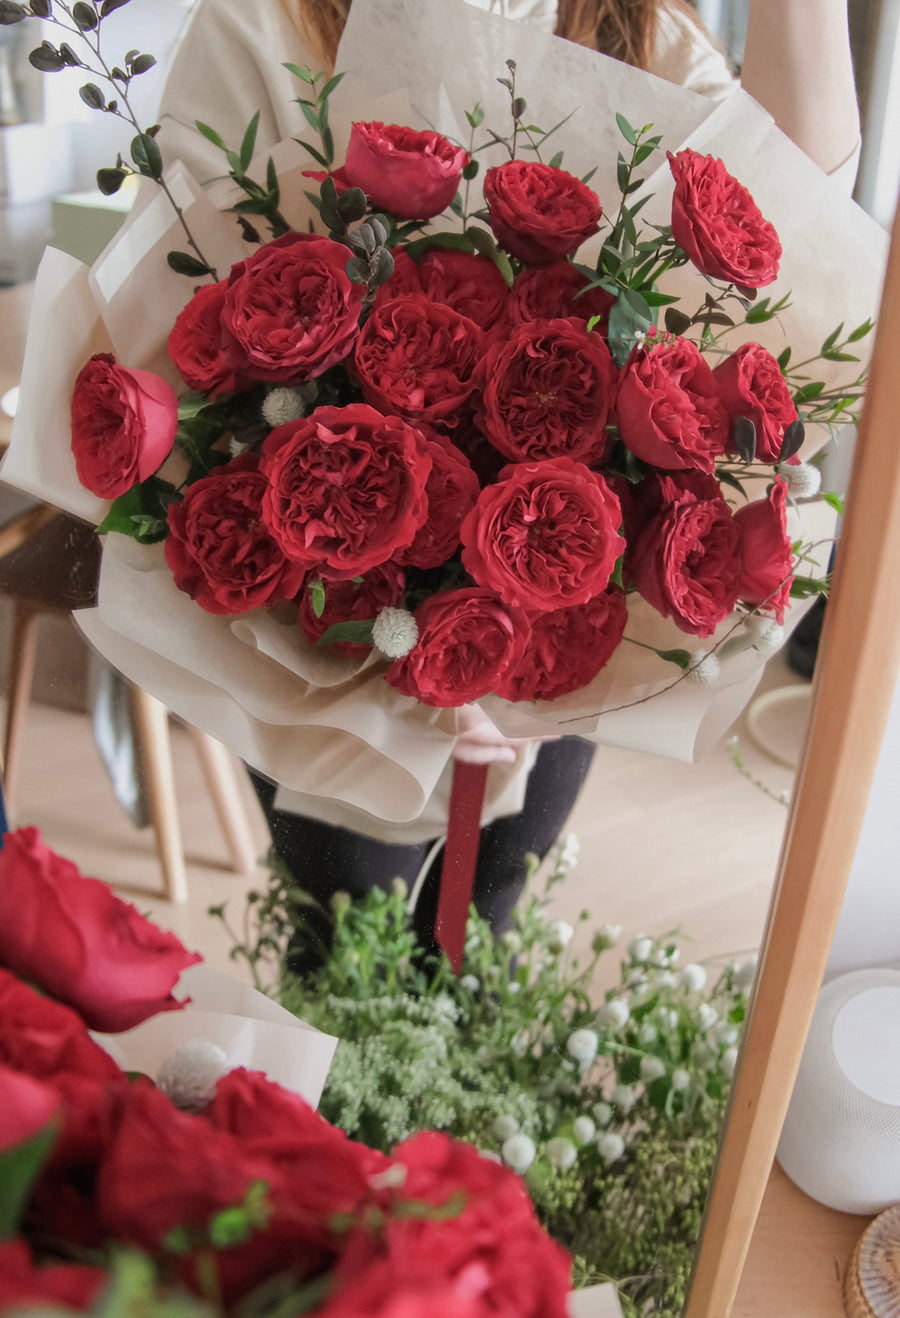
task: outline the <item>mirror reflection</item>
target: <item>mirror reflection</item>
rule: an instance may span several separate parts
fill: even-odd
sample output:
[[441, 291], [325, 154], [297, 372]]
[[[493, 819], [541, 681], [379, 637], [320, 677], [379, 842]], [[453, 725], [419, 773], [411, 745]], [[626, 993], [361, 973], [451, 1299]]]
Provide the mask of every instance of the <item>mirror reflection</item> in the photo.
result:
[[[504, 1078], [505, 1096], [492, 1093], [494, 1138], [510, 1166], [532, 1177], [535, 1198], [584, 1264], [580, 1281], [639, 1275], [625, 1302], [654, 1302], [657, 1312], [676, 1312], [689, 1267], [689, 1254], [667, 1257], [646, 1222], [654, 1215], [670, 1221], [677, 1199], [654, 1199], [646, 1184], [618, 1217], [621, 1238], [596, 1244], [584, 1202], [572, 1188], [569, 1148], [595, 1147], [593, 1184], [608, 1173], [610, 1199], [622, 1181], [615, 1164], [642, 1169], [648, 1122], [673, 1142], [648, 1167], [686, 1170], [685, 1143], [702, 1136], [707, 1167], [714, 1147], [705, 1105], [695, 1131], [672, 1116], [701, 1110], [676, 1098], [701, 1080], [705, 1097], [724, 1095], [781, 840], [792, 776], [805, 725], [807, 683], [815, 655], [815, 626], [770, 661], [756, 699], [717, 747], [695, 765], [628, 750], [598, 747], [571, 815], [558, 822], [577, 839], [559, 862], [550, 857], [543, 878], [560, 862], [566, 876], [551, 888], [538, 939], [548, 978], [535, 992], [546, 997], [560, 965], [590, 966], [590, 996], [596, 1008], [613, 995], [605, 1023], [621, 1045], [597, 1079], [604, 1087], [580, 1108], [571, 1094], [581, 1068], [593, 1062], [592, 1026], [573, 1014], [554, 1039], [566, 1078], [554, 1118], [537, 1141], [523, 1081], [546, 1073], [523, 1056], [510, 1065], [476, 1036], [468, 1066], [494, 1067]], [[66, 615], [90, 592], [90, 537], [3, 487], [0, 580], [8, 646], [6, 681], [18, 699], [6, 709], [5, 786], [11, 823], [37, 824], [54, 848], [125, 892], [141, 891], [138, 904], [203, 952], [207, 962], [251, 979], [247, 958], [229, 961], [232, 937], [206, 909], [227, 899], [227, 922], [242, 930], [243, 895], [265, 883], [268, 872], [254, 862], [267, 851], [270, 833], [246, 774], [207, 737], [168, 722], [155, 703], [128, 696], [94, 660]], [[1, 298], [3, 440], [9, 433], [35, 264], [44, 237], [87, 262], [101, 250], [129, 207], [128, 189], [107, 198], [93, 191], [93, 170], [116, 155], [116, 125], [90, 113], [72, 119], [72, 87], [35, 78], [22, 59], [35, 41], [20, 39], [30, 22], [1, 29], [14, 38], [0, 45], [0, 108], [12, 143], [19, 128], [34, 132], [25, 163], [41, 162], [17, 180], [17, 146], [7, 152], [7, 226], [11, 236]], [[411, 1108], [361, 1103], [359, 1077], [376, 1073], [389, 1085], [391, 1070], [359, 1038], [336, 1067], [329, 1116], [370, 1142], [401, 1136]], [[130, 40], [169, 66], [188, 5], [148, 6], [132, 0]], [[516, 967], [539, 953], [511, 940], [491, 950], [513, 1059], [522, 1030], [514, 1030]], [[862, 97], [880, 86], [873, 54], [880, 16], [874, 6], [851, 7]], [[741, 63], [747, 7], [707, 2], [700, 15]], [[339, 1022], [318, 1010], [313, 995], [296, 985], [290, 1006], [321, 1029], [348, 1037], [350, 1009]], [[346, 929], [349, 965], [365, 943], [388, 938], [383, 908], [358, 932]], [[433, 1090], [440, 1062], [417, 1039], [427, 1066], [406, 1072], [403, 1083]], [[838, 121], [820, 164], [842, 168], [848, 155]], [[862, 176], [872, 204], [883, 187], [871, 154], [863, 153]], [[488, 964], [473, 945], [467, 973], [483, 982], [462, 992], [484, 994]], [[389, 957], [369, 968], [368, 997], [392, 974]], [[334, 963], [333, 996], [347, 995], [346, 964]], [[311, 872], [323, 864], [323, 841], [305, 844]], [[158, 110], [148, 84], [141, 113], [149, 124]], [[684, 1052], [689, 1013], [698, 1048]], [[831, 486], [843, 491], [847, 462]], [[685, 1212], [685, 1236], [700, 1224]]]

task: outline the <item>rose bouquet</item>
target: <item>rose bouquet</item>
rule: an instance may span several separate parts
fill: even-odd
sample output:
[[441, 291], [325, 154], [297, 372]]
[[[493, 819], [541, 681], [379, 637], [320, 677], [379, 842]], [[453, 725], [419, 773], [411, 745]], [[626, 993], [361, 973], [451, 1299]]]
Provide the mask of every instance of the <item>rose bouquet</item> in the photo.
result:
[[[724, 730], [754, 687], [764, 654], [779, 643], [792, 596], [818, 592], [827, 556], [795, 502], [815, 492], [817, 474], [797, 459], [807, 425], [852, 417], [863, 379], [855, 354], [871, 325], [866, 314], [837, 327], [804, 263], [782, 251], [777, 229], [717, 156], [683, 142], [708, 126], [690, 96], [613, 65], [608, 90], [627, 112], [555, 121], [560, 92], [596, 111], [597, 57], [473, 12], [460, 13], [460, 36], [474, 53], [450, 94], [438, 76], [422, 89], [416, 69], [447, 70], [428, 21], [406, 34], [399, 72], [381, 5], [355, 4], [341, 53], [358, 84], [297, 69], [300, 109], [319, 138], [285, 145], [254, 163], [255, 122], [234, 150], [207, 124], [198, 128], [224, 151], [231, 181], [212, 204], [178, 165], [166, 173], [152, 131], [134, 138], [132, 164], [171, 195], [152, 199], [89, 274], [51, 255], [38, 295], [40, 331], [65, 348], [66, 369], [50, 390], [34, 349], [5, 478], [48, 491], [107, 531], [98, 610], [81, 621], [88, 637], [122, 669], [288, 789], [297, 808], [314, 795], [318, 814], [392, 840], [422, 840], [442, 831], [458, 706], [477, 701], [508, 735], [572, 732], [682, 755]], [[374, 119], [389, 90], [405, 84], [435, 131]], [[486, 817], [517, 808], [523, 774], [492, 771]], [[523, 65], [530, 69], [556, 127], [540, 129], [520, 93]], [[847, 309], [871, 308], [877, 258], [845, 298]], [[673, 128], [666, 164], [662, 133], [636, 127], [655, 105]], [[732, 105], [721, 133], [742, 156], [744, 121]], [[500, 92], [478, 63], [510, 50]], [[477, 80], [462, 132], [453, 112]], [[107, 113], [114, 104], [89, 83], [82, 93]], [[565, 83], [534, 71], [569, 61]], [[103, 182], [112, 188], [130, 168], [120, 161]], [[339, 164], [332, 120], [348, 143]], [[602, 186], [578, 165], [589, 152]], [[59, 450], [60, 430], [71, 433], [71, 454]]]
[[0, 903], [41, 895], [61, 930], [51, 956], [30, 923], [4, 918], [0, 945], [0, 1310], [245, 1314], [310, 1312], [325, 1315], [421, 1311], [472, 1314], [565, 1315], [569, 1278], [568, 1256], [540, 1229], [521, 1180], [513, 1173], [443, 1134], [418, 1134], [387, 1155], [346, 1138], [299, 1097], [258, 1073], [221, 1064], [225, 1056], [200, 1040], [178, 1049], [152, 1080], [124, 1072], [89, 1030], [119, 1030], [184, 1005], [171, 996], [180, 971], [200, 959], [43, 845], [34, 829], [8, 835], [0, 859]]

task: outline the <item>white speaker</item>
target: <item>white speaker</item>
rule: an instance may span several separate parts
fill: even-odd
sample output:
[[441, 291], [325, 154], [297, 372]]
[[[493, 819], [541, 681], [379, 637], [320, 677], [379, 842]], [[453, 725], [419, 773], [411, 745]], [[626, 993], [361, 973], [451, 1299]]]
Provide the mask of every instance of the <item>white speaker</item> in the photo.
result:
[[777, 1152], [778, 1159], [787, 1175], [808, 1195], [831, 1208], [854, 1214], [876, 1214], [900, 1200], [900, 970], [874, 968], [850, 972], [826, 984], [820, 994]]

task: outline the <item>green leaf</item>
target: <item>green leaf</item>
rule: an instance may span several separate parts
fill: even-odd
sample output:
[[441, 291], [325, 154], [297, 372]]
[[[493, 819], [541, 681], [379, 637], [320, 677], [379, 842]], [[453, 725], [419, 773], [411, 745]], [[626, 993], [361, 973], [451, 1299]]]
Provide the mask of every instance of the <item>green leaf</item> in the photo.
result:
[[844, 322], [841, 322], [826, 338], [822, 345], [821, 351], [821, 355], [825, 356], [829, 351], [835, 347], [839, 336], [843, 329]]
[[100, 17], [104, 18], [109, 14], [128, 4], [130, 0], [103, 0], [100, 11]]
[[[28, 16], [28, 12], [23, 5], [14, 2], [14, 0], [0, 0], [0, 26], [12, 25], [24, 20]], [[31, 12], [36, 12], [33, 7]]]
[[691, 326], [691, 318], [683, 312], [674, 307], [668, 307], [665, 312], [664, 317], [665, 326], [668, 331], [676, 335], [682, 335]]
[[843, 498], [839, 495], [833, 492], [824, 492], [823, 497], [824, 501], [840, 515], [843, 515], [845, 510], [845, 503]]
[[202, 261], [184, 252], [173, 251], [167, 254], [167, 263], [174, 272], [194, 278], [204, 276], [211, 273], [210, 268]]
[[[168, 506], [176, 497], [174, 486], [152, 475], [147, 481], [137, 485], [112, 502], [107, 514], [97, 529], [99, 533], [114, 532], [131, 537], [143, 543], [154, 543], [165, 538], [167, 532], [165, 525]], [[163, 530], [147, 531], [150, 523], [162, 524]]]
[[551, 168], [561, 168], [564, 158], [564, 152], [559, 150], [551, 159], [549, 163]]
[[97, 27], [99, 22], [98, 15], [92, 5], [85, 3], [85, 0], [77, 0], [72, 9], [71, 14], [76, 25], [81, 32], [91, 31]]
[[161, 178], [163, 167], [161, 151], [154, 138], [144, 133], [140, 133], [131, 142], [131, 158], [141, 174], [156, 179]]
[[83, 84], [79, 89], [79, 96], [82, 101], [91, 108], [101, 110], [105, 107], [105, 98], [100, 88], [92, 83]]
[[308, 585], [311, 592], [313, 613], [317, 618], [321, 618], [324, 611], [326, 601], [325, 588], [324, 582], [319, 578]]
[[637, 141], [637, 134], [635, 130], [621, 113], [616, 113], [616, 122], [620, 132], [627, 142], [631, 145], [635, 145]]
[[462, 177], [467, 180], [475, 179], [480, 169], [480, 164], [478, 160], [473, 158], [462, 170]]
[[824, 390], [825, 386], [824, 382], [815, 381], [807, 384], [798, 389], [793, 396], [794, 405], [798, 407], [817, 398]]
[[207, 138], [210, 142], [224, 152], [228, 149], [226, 144], [222, 137], [211, 127], [200, 121], [195, 121], [195, 126], [201, 134]]
[[372, 644], [372, 630], [375, 619], [368, 620], [355, 620], [336, 623], [329, 627], [316, 644], [320, 646], [340, 641], [363, 644]]
[[471, 112], [467, 110], [465, 113], [467, 121], [472, 129], [477, 129], [483, 123], [485, 116], [484, 110], [479, 103], [476, 103]]
[[833, 362], [844, 362], [848, 361], [857, 362], [860, 360], [857, 356], [843, 352], [833, 350], [821, 354], [824, 359]]
[[156, 66], [157, 62], [155, 57], [150, 54], [139, 54], [132, 62], [130, 69], [131, 74], [136, 76], [144, 73]]
[[308, 68], [304, 68], [292, 63], [286, 62], [281, 66], [308, 85], [315, 85], [316, 78]]
[[871, 332], [874, 327], [874, 322], [868, 319], [850, 333], [847, 340], [848, 343], [856, 342], [867, 336]]
[[777, 358], [777, 362], [783, 375], [791, 359], [792, 351], [791, 346], [789, 345], [784, 348]]
[[98, 170], [96, 178], [98, 188], [103, 195], [110, 196], [115, 194], [121, 187], [128, 173], [125, 169], [107, 167]]
[[298, 103], [305, 118], [312, 129], [318, 133], [320, 130], [320, 122], [318, 109], [314, 106], [312, 106], [306, 102], [300, 101]]
[[319, 101], [326, 101], [341, 82], [345, 76], [345, 71], [332, 76], [318, 94]]
[[309, 153], [315, 161], [325, 169], [328, 169], [328, 162], [320, 151], [301, 139], [294, 139], [297, 143]]
[[630, 171], [628, 163], [620, 153], [617, 162], [617, 185], [621, 193], [625, 193], [628, 186], [630, 175]]
[[240, 147], [239, 160], [240, 171], [245, 172], [248, 168], [253, 155], [261, 112], [257, 111], [248, 124]]
[[677, 664], [681, 669], [685, 670], [689, 667], [691, 660], [691, 653], [682, 649], [673, 649], [671, 650], [660, 650], [656, 651], [659, 657], [665, 661]]
[[0, 1153], [0, 1240], [9, 1240], [16, 1235], [32, 1189], [51, 1151], [59, 1130], [59, 1122], [54, 1119], [29, 1139]]

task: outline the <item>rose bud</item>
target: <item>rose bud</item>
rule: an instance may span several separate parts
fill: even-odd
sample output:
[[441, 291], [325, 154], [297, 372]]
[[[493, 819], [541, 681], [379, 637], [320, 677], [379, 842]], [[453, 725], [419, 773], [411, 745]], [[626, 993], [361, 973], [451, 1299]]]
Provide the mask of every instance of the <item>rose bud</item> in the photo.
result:
[[782, 248], [774, 227], [765, 219], [748, 191], [727, 172], [721, 160], [687, 149], [674, 154], [668, 152], [668, 161], [676, 183], [672, 208], [672, 227], [674, 240], [703, 274], [755, 290], [768, 285], [777, 277]]
[[172, 449], [178, 425], [178, 402], [174, 391], [168, 383], [150, 372], [120, 366], [111, 354], [97, 354], [83, 367], [76, 380], [71, 405], [71, 445], [79, 480], [92, 493], [102, 499], [115, 499], [156, 472]]
[[406, 126], [359, 122], [352, 125], [343, 174], [350, 185], [361, 188], [373, 205], [382, 208], [403, 219], [428, 220], [446, 209], [457, 192], [462, 172], [470, 160], [468, 153], [433, 131], [416, 131]]

